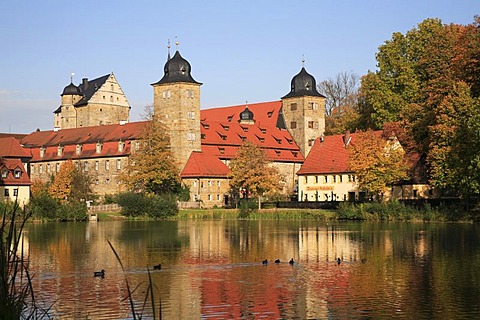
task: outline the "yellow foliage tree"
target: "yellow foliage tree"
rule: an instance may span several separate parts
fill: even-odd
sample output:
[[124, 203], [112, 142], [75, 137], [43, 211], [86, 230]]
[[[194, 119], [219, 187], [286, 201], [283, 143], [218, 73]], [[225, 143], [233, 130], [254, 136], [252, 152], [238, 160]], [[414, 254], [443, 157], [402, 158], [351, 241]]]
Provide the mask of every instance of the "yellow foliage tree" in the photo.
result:
[[48, 190], [50, 196], [63, 202], [66, 202], [70, 196], [72, 191], [72, 187], [74, 179], [75, 173], [75, 166], [72, 160], [67, 160], [60, 166], [60, 170]]
[[173, 193], [179, 192], [181, 185], [178, 166], [170, 149], [170, 142], [168, 134], [163, 124], [153, 118], [147, 122], [138, 150], [134, 151], [125, 170], [119, 178], [127, 187], [130, 191], [152, 193], [156, 194]]
[[355, 142], [348, 145], [349, 157], [349, 169], [356, 173], [359, 189], [367, 191], [379, 200], [383, 200], [383, 195], [394, 182], [408, 178], [407, 172], [408, 168], [407, 163], [404, 157], [405, 153], [397, 139], [393, 136], [388, 139], [383, 138], [371, 130], [358, 133]]
[[229, 166], [231, 170], [229, 175], [231, 188], [237, 192], [243, 191], [246, 197], [248, 198], [250, 194], [259, 197], [267, 193], [273, 193], [280, 190], [282, 178], [276, 168], [272, 167], [266, 157], [265, 153], [258, 147], [252, 143], [246, 141], [238, 150], [236, 157], [232, 159]]

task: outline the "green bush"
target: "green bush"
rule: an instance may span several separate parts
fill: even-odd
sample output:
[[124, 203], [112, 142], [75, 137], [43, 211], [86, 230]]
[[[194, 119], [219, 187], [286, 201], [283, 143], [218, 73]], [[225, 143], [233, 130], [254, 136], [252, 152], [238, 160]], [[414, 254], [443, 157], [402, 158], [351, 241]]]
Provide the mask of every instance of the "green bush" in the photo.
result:
[[146, 216], [154, 218], [164, 218], [172, 216], [178, 213], [178, 208], [175, 196], [167, 194], [163, 195], [146, 195], [142, 193], [126, 192], [116, 196], [117, 203], [122, 207], [122, 215], [131, 217]]
[[27, 207], [29, 211], [34, 219], [40, 219], [55, 220], [56, 218], [57, 211], [60, 205], [56, 200], [46, 193], [44, 193], [37, 196], [31, 198], [29, 203]]
[[62, 221], [85, 221], [87, 218], [87, 208], [85, 204], [80, 202], [71, 202], [73, 203], [63, 204], [58, 207], [56, 214], [56, 219]]
[[154, 195], [147, 197], [147, 206], [148, 210], [147, 213], [150, 217], [157, 218], [164, 218], [174, 216], [178, 213], [178, 206], [174, 195], [165, 194], [160, 196]]

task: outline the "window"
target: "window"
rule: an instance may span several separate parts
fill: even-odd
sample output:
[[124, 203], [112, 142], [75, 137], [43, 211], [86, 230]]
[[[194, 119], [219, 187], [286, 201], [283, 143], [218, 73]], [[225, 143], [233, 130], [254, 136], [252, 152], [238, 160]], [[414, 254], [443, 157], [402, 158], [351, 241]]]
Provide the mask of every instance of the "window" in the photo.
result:
[[318, 127], [318, 122], [314, 121], [308, 121], [308, 128], [315, 129], [319, 128]]
[[57, 148], [57, 156], [60, 156], [58, 157], [62, 156], [63, 152], [63, 146], [59, 145]]
[[318, 103], [314, 102], [310, 102], [309, 104], [308, 102], [308, 109], [311, 110], [317, 110], [318, 108]]
[[4, 167], [5, 168], [2, 168], [1, 174], [2, 178], [7, 178], [8, 173], [8, 169]]
[[43, 164], [40, 164], [39, 167], [39, 174], [42, 174], [43, 172]]
[[40, 149], [40, 157], [42, 157], [43, 158], [45, 154], [45, 148], [43, 147], [41, 148]]
[[110, 102], [113, 102], [114, 100], [113, 96], [110, 96]]
[[308, 183], [308, 176], [305, 176], [305, 183]]
[[328, 183], [328, 176], [326, 176], [328, 175], [324, 176], [324, 183]]
[[194, 111], [190, 111], [188, 112], [187, 113], [187, 118], [191, 119], [195, 119], [195, 113]]
[[99, 161], [95, 161], [95, 171], [98, 171], [99, 169]]
[[416, 197], [414, 198], [418, 197], [418, 191], [414, 189], [413, 192], [413, 197]]
[[108, 177], [105, 182], [107, 184], [111, 183], [110, 182], [110, 180]]
[[82, 151], [82, 145], [78, 144], [76, 146], [76, 155], [80, 155]]
[[33, 175], [35, 171], [35, 166], [33, 165], [31, 165], [31, 174]]
[[270, 118], [272, 117], [273, 113], [272, 111], [271, 111], [267, 113], [267, 117]]
[[208, 196], [208, 200], [211, 201], [212, 200], [212, 196], [210, 193]]
[[111, 84], [111, 91], [114, 91], [114, 84]]
[[197, 185], [197, 180], [194, 180], [193, 182], [193, 186], [196, 187]]
[[315, 140], [313, 139], [309, 139], [308, 142], [308, 146], [313, 146]]
[[297, 124], [296, 121], [292, 121], [290, 125], [291, 130], [292, 129], [296, 129], [297, 128]]
[[188, 89], [187, 88], [186, 93], [187, 98], [194, 98], [194, 94], [193, 90]]
[[293, 111], [297, 110], [297, 103], [292, 103], [290, 106], [291, 111]]
[[212, 181], [210, 179], [208, 182], [208, 186], [212, 186]]
[[339, 175], [339, 182], [342, 183], [343, 181], [343, 176], [341, 175]]
[[170, 90], [165, 90], [162, 92], [162, 96], [165, 100], [166, 99], [170, 98], [171, 95]]
[[89, 166], [88, 162], [84, 162], [84, 172], [88, 172], [89, 168]]
[[9, 189], [5, 189], [4, 192], [4, 196], [7, 197], [9, 196]]
[[187, 134], [187, 141], [195, 141], [196, 137], [195, 133], [190, 132], [188, 133]]
[[58, 173], [60, 170], [60, 163], [56, 163], [56, 172]]
[[17, 168], [17, 170], [16, 168], [14, 172], [14, 176], [17, 180], [18, 179], [21, 177], [22, 173], [21, 169]]
[[220, 199], [220, 195], [218, 193], [217, 195], [217, 201], [221, 200]]
[[51, 169], [50, 171], [51, 167], [50, 164], [47, 164], [46, 168], [46, 172], [49, 173], [50, 173]]
[[102, 145], [101, 143], [97, 143], [96, 146], [96, 152], [97, 154], [101, 153], [102, 149]]
[[315, 183], [318, 183], [319, 181], [318, 176], [315, 176]]
[[124, 142], [120, 140], [118, 143], [118, 150], [119, 152], [123, 152], [124, 148]]
[[225, 148], [220, 148], [219, 146], [218, 150], [219, 148], [219, 153], [222, 154], [226, 153], [225, 152]]
[[96, 179], [95, 182], [96, 185], [100, 184], [99, 183], [99, 179]]
[[217, 187], [220, 187], [221, 183], [220, 181], [217, 181]]
[[13, 190], [13, 196], [16, 196], [14, 197], [18, 196], [18, 190], [20, 189], [16, 188], [14, 189]]
[[106, 160], [105, 163], [105, 170], [108, 171], [109, 171], [110, 165], [109, 160]]
[[205, 139], [206, 138], [206, 134], [201, 133], [203, 134], [201, 134], [201, 139]]
[[117, 159], [117, 166], [116, 164], [117, 170], [121, 170], [121, 159]]
[[337, 178], [336, 175], [333, 175], [333, 183], [336, 183], [337, 182]]
[[227, 119], [228, 122], [231, 122], [233, 117], [234, 116], [228, 116]]

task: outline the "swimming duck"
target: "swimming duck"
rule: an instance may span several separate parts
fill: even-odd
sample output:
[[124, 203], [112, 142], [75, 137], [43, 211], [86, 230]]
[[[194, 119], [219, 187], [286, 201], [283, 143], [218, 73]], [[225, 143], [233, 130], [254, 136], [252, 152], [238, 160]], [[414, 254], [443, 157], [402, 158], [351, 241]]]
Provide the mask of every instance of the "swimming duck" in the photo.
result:
[[155, 270], [161, 270], [161, 264], [157, 264], [159, 265], [154, 265], [153, 268]]
[[268, 260], [266, 259], [262, 261], [263, 266], [264, 265], [267, 265], [268, 264]]
[[340, 258], [337, 258], [337, 264], [340, 265], [342, 261]]
[[276, 259], [275, 262], [277, 264], [281, 263], [280, 262], [280, 259]]
[[293, 258], [291, 258], [291, 260], [289, 262], [290, 265], [294, 265], [294, 263], [295, 263]]
[[102, 269], [101, 271], [95, 271], [94, 273], [94, 277], [102, 277], [102, 279], [105, 275], [105, 270]]

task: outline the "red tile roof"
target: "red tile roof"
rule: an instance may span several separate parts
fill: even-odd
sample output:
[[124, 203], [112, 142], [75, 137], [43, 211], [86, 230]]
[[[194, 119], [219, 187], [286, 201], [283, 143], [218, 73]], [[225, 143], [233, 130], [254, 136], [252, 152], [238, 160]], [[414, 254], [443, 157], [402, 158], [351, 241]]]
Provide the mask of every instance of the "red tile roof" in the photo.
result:
[[0, 138], [0, 157], [17, 158], [29, 158], [31, 157], [29, 153], [24, 149], [22, 147], [15, 137], [6, 137], [4, 138]]
[[220, 160], [216, 156], [196, 151], [198, 152], [192, 152], [188, 161], [184, 169], [182, 170], [181, 175], [182, 178], [195, 177], [226, 177], [230, 171], [228, 167]]
[[[340, 135], [325, 136], [322, 142], [320, 137], [316, 139], [313, 146], [299, 171], [297, 173], [298, 175], [321, 174], [339, 173], [350, 172], [348, 166], [348, 160], [349, 154], [344, 142], [344, 134], [338, 134]], [[351, 139], [349, 143], [354, 144], [358, 134], [351, 132], [350, 137]], [[383, 131], [375, 131], [375, 134], [381, 135]]]
[[[4, 158], [0, 160], [0, 185], [7, 186], [20, 186], [24, 185], [27, 186], [31, 184], [29, 177], [25, 170], [24, 166], [20, 159], [12, 159]], [[3, 179], [1, 173], [6, 169], [8, 170], [7, 177]], [[15, 174], [14, 174], [16, 170], [20, 170], [21, 174], [19, 178], [15, 178]]]
[[[263, 126], [276, 127], [280, 110], [283, 102], [279, 101], [267, 102], [248, 104], [248, 108], [254, 115], [255, 124], [259, 126]], [[246, 104], [241, 105], [206, 109], [201, 110], [201, 121], [217, 121], [229, 123], [236, 123], [240, 118], [240, 113], [244, 111]]]

